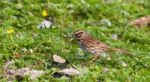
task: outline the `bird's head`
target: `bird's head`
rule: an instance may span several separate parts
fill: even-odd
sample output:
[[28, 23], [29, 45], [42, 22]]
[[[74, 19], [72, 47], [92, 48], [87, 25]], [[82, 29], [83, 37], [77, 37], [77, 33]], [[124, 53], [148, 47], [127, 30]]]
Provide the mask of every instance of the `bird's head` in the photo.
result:
[[79, 30], [73, 33], [73, 38], [77, 39], [78, 40], [84, 39], [85, 38], [89, 36], [89, 35], [86, 31], [82, 30]]

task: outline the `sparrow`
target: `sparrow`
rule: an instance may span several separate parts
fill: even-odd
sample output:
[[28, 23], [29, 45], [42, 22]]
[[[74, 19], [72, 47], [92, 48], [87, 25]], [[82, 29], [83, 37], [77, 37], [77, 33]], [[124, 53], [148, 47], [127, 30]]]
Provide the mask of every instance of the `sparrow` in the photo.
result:
[[81, 49], [92, 54], [94, 54], [94, 56], [89, 62], [89, 63], [94, 61], [95, 60], [104, 53], [112, 51], [119, 52], [127, 54], [131, 54], [130, 53], [121, 49], [115, 48], [113, 48], [99, 40], [96, 39], [91, 36], [90, 34], [83, 30], [79, 30], [73, 33], [73, 38], [77, 40], [79, 45]]

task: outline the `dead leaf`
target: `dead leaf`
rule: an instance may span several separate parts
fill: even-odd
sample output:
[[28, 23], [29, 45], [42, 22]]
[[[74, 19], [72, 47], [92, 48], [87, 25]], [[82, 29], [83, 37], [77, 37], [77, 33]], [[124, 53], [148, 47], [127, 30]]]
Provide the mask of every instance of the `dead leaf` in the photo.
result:
[[10, 65], [11, 65], [15, 62], [13, 61], [10, 61], [6, 62], [3, 66], [3, 76], [6, 77], [7, 75], [7, 73], [9, 69]]
[[41, 70], [29, 70], [31, 71], [26, 74], [29, 75], [31, 79], [35, 79], [43, 75], [44, 73], [45, 75], [45, 72]]
[[71, 76], [80, 75], [81, 74], [78, 70], [71, 67], [69, 68], [68, 68], [58, 71], [58, 73], [61, 73], [65, 75]]
[[21, 54], [17, 53], [14, 55], [14, 58], [21, 58]]
[[61, 64], [66, 62], [66, 60], [55, 54], [54, 56], [53, 54], [53, 61], [58, 63], [62, 63]]
[[19, 76], [19, 79], [25, 77], [25, 76], [29, 76], [31, 78], [29, 79], [33, 79], [32, 80], [37, 78], [43, 75], [44, 73], [45, 75], [45, 71], [41, 70], [33, 70], [32, 68], [28, 67], [17, 69], [11, 69], [9, 68], [12, 63], [13, 65], [14, 61], [8, 61], [3, 67], [3, 72], [4, 76], [8, 81], [12, 82], [15, 78], [15, 76], [17, 80]]
[[150, 26], [150, 16], [144, 16], [146, 17], [141, 17], [137, 19], [130, 22], [129, 25], [133, 25], [138, 27], [145, 26]]

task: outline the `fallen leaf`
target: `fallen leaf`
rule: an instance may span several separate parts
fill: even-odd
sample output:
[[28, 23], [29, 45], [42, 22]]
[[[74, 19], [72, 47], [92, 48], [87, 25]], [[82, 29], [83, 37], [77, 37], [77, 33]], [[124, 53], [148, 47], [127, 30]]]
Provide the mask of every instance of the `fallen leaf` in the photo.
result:
[[29, 76], [31, 78], [29, 79], [33, 79], [32, 80], [37, 78], [43, 75], [44, 73], [45, 75], [45, 71], [41, 70], [33, 70], [32, 68], [28, 67], [17, 69], [12, 69], [8, 68], [15, 62], [13, 61], [10, 61], [6, 62], [6, 63], [3, 67], [3, 74], [6, 79], [11, 82], [15, 79], [14, 77], [16, 77], [16, 79], [18, 79], [22, 78], [26, 76]]
[[14, 58], [21, 58], [21, 54], [17, 53], [14, 55]]
[[40, 70], [34, 70], [28, 67], [24, 67], [26, 68], [22, 68], [14, 70], [10, 70], [11, 74], [15, 75], [13, 76], [18, 76], [18, 75], [22, 77], [27, 76], [31, 77], [29, 78], [31, 79], [35, 79], [39, 77], [45, 73], [44, 71]]
[[9, 66], [15, 62], [13, 61], [10, 61], [6, 62], [3, 66], [3, 74], [5, 78], [7, 75], [7, 71], [9, 70]]
[[61, 64], [66, 62], [66, 60], [55, 54], [54, 56], [53, 54], [53, 61], [58, 63], [62, 63]]
[[145, 26], [150, 26], [150, 16], [144, 16], [146, 17], [141, 17], [137, 19], [130, 22], [129, 25], [133, 25], [138, 27]]
[[26, 75], [30, 75], [31, 80], [32, 79], [35, 79], [43, 75], [44, 74], [46, 73], [42, 70], [32, 70]]
[[67, 75], [72, 76], [81, 74], [78, 70], [71, 67], [69, 68], [68, 68], [58, 71], [61, 73], [63, 73]]

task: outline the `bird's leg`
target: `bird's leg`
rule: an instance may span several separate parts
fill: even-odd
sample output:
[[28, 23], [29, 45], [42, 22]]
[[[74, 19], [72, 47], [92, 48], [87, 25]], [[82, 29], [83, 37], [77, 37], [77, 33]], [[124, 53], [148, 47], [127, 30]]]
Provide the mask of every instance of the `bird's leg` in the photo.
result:
[[94, 57], [87, 63], [91, 63], [100, 57], [99, 56], [99, 55], [94, 55]]

